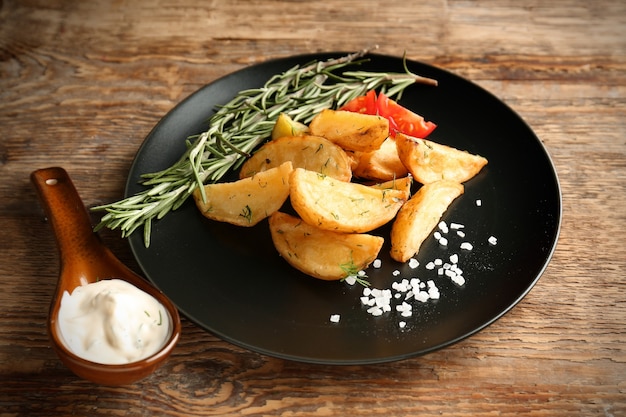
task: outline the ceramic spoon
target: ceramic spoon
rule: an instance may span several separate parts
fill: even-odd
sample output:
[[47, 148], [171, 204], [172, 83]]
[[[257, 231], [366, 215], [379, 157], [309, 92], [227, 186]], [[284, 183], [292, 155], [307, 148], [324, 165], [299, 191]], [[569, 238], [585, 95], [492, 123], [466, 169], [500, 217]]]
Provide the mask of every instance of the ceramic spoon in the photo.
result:
[[[119, 385], [131, 383], [147, 376], [156, 370], [169, 356], [179, 338], [181, 330], [180, 318], [177, 309], [165, 295], [118, 260], [109, 249], [102, 244], [100, 238], [93, 231], [89, 216], [67, 172], [63, 168], [53, 167], [34, 171], [31, 175], [31, 179], [37, 191], [56, 238], [60, 259], [60, 272], [57, 286], [50, 307], [47, 326], [52, 346], [63, 363], [78, 376], [97, 383], [109, 385]], [[119, 278], [127, 281], [156, 298], [168, 310], [172, 332], [168, 340], [160, 351], [145, 359], [127, 364], [115, 365], [100, 364], [86, 360], [74, 354], [64, 345], [57, 320], [62, 296], [65, 291], [71, 292], [78, 286], [108, 278]]]

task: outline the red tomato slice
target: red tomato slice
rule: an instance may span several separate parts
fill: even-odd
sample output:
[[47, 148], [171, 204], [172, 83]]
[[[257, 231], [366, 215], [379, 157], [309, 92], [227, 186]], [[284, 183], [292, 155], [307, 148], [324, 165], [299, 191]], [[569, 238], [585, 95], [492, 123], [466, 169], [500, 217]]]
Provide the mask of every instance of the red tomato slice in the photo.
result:
[[364, 96], [360, 96], [352, 100], [339, 109], [343, 110], [360, 113], [373, 115], [377, 114], [377, 107], [376, 103], [377, 99], [375, 90], [371, 90]]
[[391, 99], [381, 92], [377, 97], [375, 91], [371, 90], [364, 96], [357, 97], [344, 105], [340, 110], [344, 110], [366, 114], [377, 115], [384, 117], [389, 121], [390, 129], [390, 134], [393, 138], [398, 131], [408, 135], [420, 138], [425, 138], [436, 128], [436, 124], [429, 121], [425, 121], [423, 117], [407, 109]]
[[390, 99], [381, 92], [376, 100], [378, 115], [379, 115], [389, 120], [390, 126], [390, 135], [394, 136], [398, 131], [413, 137], [424, 138], [428, 136], [436, 127], [434, 123], [425, 121], [423, 117], [409, 110]]

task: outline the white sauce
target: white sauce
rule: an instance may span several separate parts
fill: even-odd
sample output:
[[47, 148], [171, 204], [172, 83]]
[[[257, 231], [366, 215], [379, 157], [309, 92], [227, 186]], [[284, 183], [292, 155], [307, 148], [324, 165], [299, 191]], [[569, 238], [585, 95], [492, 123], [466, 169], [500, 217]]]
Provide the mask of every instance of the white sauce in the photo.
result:
[[73, 353], [89, 361], [105, 364], [121, 364], [138, 361], [150, 356], [163, 347], [171, 333], [169, 315], [163, 306], [153, 297], [128, 282], [118, 279], [108, 279], [77, 287], [71, 295], [66, 291], [62, 297], [58, 320], [60, 331], [66, 345]]

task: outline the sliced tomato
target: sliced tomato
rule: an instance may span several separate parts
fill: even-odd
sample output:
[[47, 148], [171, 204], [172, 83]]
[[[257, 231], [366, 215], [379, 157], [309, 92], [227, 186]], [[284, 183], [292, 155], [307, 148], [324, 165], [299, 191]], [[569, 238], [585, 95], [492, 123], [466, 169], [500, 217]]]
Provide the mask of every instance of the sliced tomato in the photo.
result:
[[423, 117], [402, 106], [382, 93], [380, 93], [376, 101], [378, 114], [379, 115], [389, 120], [390, 126], [390, 133], [392, 137], [398, 131], [407, 135], [420, 138], [425, 138], [436, 128], [436, 124], [429, 121], [425, 121]]
[[344, 106], [339, 109], [343, 110], [360, 113], [373, 115], [377, 114], [376, 94], [375, 90], [370, 90], [366, 95], [357, 97], [344, 105]]
[[345, 104], [340, 110], [344, 110], [366, 114], [379, 115], [389, 120], [390, 130], [390, 134], [393, 138], [398, 131], [408, 135], [420, 138], [425, 138], [436, 128], [436, 124], [429, 121], [425, 121], [423, 117], [413, 112], [402, 106], [382, 93], [377, 96], [375, 91], [371, 90], [366, 95], [358, 97]]

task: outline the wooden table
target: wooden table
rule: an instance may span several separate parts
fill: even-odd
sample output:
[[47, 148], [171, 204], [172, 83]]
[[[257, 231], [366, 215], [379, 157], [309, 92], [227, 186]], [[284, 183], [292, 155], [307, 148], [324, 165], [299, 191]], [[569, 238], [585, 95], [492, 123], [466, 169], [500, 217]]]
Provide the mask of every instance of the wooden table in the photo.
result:
[[[558, 0], [546, 2], [528, 0], [430, 1], [298, 1], [90, 1], [4, 0], [0, 2], [0, 230], [0, 416], [105, 415], [166, 415], [170, 416], [247, 415], [515, 416], [626, 416], [626, 240], [626, 3], [620, 0]], [[483, 86], [517, 111], [531, 126], [551, 154], [562, 185], [563, 217], [560, 239], [552, 261], [534, 289], [507, 315], [476, 335], [443, 350], [391, 364], [341, 367], [303, 364], [268, 357], [230, 345], [183, 318], [183, 337], [168, 363], [149, 378], [127, 387], [103, 387], [78, 379], [61, 364], [49, 345], [44, 323], [59, 267], [55, 242], [28, 177], [32, 170], [58, 164], [69, 171], [87, 207], [120, 199], [134, 154], [150, 130], [168, 110], [201, 86], [232, 71], [272, 58], [319, 51], [356, 50], [375, 45], [382, 54], [410, 57], [451, 71]], [[127, 243], [116, 231], [101, 232], [104, 242], [127, 264], [139, 271]], [[476, 123], [489, 123], [489, 115]]]

